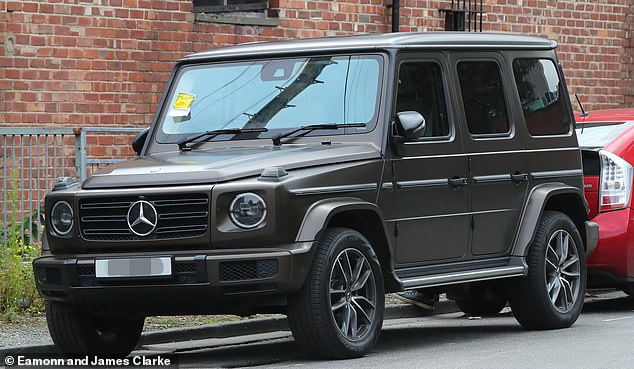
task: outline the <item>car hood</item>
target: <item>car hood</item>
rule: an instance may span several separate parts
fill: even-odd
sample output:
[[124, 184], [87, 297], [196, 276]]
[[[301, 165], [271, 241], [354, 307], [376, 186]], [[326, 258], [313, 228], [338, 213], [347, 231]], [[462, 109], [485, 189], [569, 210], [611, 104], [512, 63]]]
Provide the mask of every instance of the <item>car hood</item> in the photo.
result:
[[254, 147], [202, 150], [156, 154], [115, 164], [105, 168], [83, 182], [83, 189], [114, 188], [168, 185], [199, 184], [213, 183], [259, 175], [265, 167], [281, 167], [286, 170], [344, 162], [373, 159], [381, 157], [379, 149], [370, 144], [304, 145], [298, 146], [294, 145]]

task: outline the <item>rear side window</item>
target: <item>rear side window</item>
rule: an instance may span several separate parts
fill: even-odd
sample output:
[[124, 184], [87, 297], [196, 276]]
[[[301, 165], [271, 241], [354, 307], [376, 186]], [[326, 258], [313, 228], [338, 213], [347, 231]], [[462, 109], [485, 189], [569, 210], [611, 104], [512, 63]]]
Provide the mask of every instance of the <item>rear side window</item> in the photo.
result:
[[534, 136], [567, 134], [571, 128], [570, 116], [563, 97], [563, 88], [557, 72], [557, 68], [552, 60], [544, 59], [516, 59], [513, 63], [513, 70], [525, 120], [529, 133]]
[[449, 136], [449, 124], [447, 116], [447, 111], [443, 89], [441, 69], [437, 63], [431, 62], [409, 62], [401, 65], [399, 72], [398, 90], [396, 108], [396, 112], [411, 111], [416, 111], [424, 116], [426, 123], [426, 128], [418, 138], [433, 137], [445, 137]]
[[492, 61], [470, 61], [458, 63], [457, 67], [465, 113], [469, 132], [473, 135], [505, 134], [509, 132], [509, 125], [507, 117], [507, 111], [498, 64]]

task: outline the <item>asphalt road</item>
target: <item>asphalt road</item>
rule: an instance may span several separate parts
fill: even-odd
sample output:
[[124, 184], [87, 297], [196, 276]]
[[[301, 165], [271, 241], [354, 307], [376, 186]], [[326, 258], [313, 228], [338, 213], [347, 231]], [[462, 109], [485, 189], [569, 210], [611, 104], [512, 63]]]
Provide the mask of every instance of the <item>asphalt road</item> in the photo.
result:
[[455, 313], [417, 318], [398, 319], [386, 321], [378, 344], [370, 354], [360, 359], [337, 361], [317, 361], [309, 358], [298, 349], [289, 333], [285, 331], [230, 338], [189, 341], [167, 344], [147, 345], [132, 355], [171, 354], [178, 359], [180, 368], [233, 368], [246, 367], [279, 368], [399, 368], [447, 368], [484, 369], [497, 368], [527, 369], [570, 368], [581, 369], [590, 368], [629, 369], [634, 368], [634, 298], [629, 298], [621, 293], [615, 293], [586, 301], [583, 313], [571, 328], [552, 331], [525, 331], [506, 308], [499, 316], [476, 319], [468, 319], [460, 313]]

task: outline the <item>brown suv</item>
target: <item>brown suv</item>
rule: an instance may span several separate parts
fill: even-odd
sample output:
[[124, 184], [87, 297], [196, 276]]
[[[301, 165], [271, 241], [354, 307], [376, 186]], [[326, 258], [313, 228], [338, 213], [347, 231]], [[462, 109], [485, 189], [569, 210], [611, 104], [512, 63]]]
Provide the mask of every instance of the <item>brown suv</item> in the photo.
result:
[[597, 225], [587, 221], [580, 157], [567, 90], [555, 53], [556, 43], [540, 38], [493, 34], [408, 34], [400, 33], [239, 45], [191, 55], [178, 62], [151, 127], [134, 139], [139, 158], [115, 165], [81, 183], [62, 180], [46, 198], [47, 224], [43, 256], [34, 262], [38, 288], [47, 301], [47, 319], [54, 343], [64, 353], [128, 354], [137, 343], [146, 315], [285, 313], [298, 344], [315, 356], [329, 358], [358, 357], [370, 351], [383, 325], [384, 293], [414, 289], [447, 294], [467, 313], [497, 313], [508, 301], [518, 321], [529, 330], [569, 327], [581, 312], [586, 282], [585, 257], [595, 249]]

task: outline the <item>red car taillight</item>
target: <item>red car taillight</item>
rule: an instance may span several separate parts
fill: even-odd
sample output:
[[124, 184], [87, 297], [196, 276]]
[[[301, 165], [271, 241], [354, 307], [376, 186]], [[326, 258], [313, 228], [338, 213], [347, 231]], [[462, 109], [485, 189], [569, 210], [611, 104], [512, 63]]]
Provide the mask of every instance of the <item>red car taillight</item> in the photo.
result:
[[629, 163], [618, 156], [602, 149], [599, 153], [601, 164], [601, 171], [599, 191], [599, 211], [604, 211], [620, 209], [627, 207], [629, 203], [632, 188], [633, 168]]

